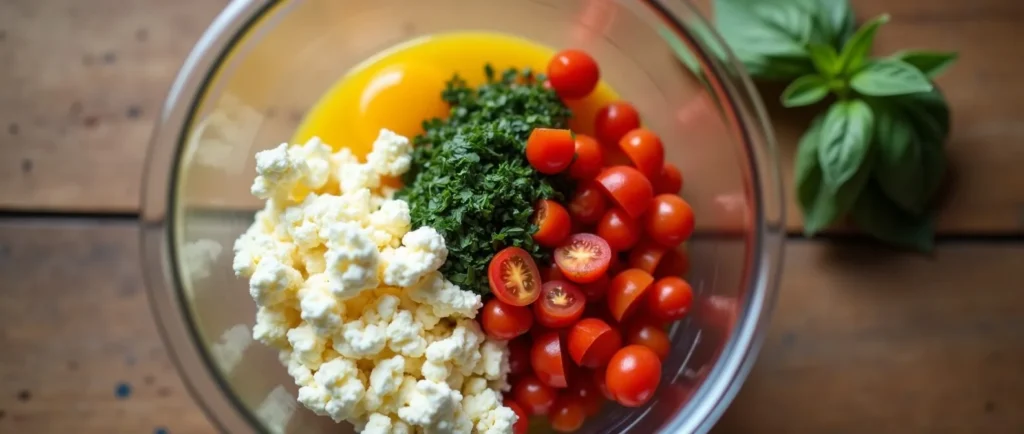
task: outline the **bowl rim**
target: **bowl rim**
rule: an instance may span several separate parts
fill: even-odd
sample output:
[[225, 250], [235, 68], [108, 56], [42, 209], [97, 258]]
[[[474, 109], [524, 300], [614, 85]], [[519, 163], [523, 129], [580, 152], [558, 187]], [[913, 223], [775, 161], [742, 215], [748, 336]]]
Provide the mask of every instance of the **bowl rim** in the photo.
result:
[[[178, 252], [181, 216], [177, 204], [180, 166], [195, 115], [218, 69], [249, 29], [276, 9], [286, 9], [295, 2], [285, 0], [232, 0], [206, 29], [189, 54], [170, 88], [151, 137], [142, 178], [140, 246], [144, 279], [158, 329], [184, 384], [212, 424], [224, 433], [265, 432], [264, 428], [248, 406], [244, 406], [219, 372], [207, 347], [203, 346], [182, 285]], [[764, 340], [777, 292], [783, 254], [785, 207], [777, 150], [768, 115], [747, 73], [714, 29], [707, 36], [725, 52], [724, 62], [709, 55], [710, 50], [673, 11], [681, 10], [706, 26], [706, 19], [686, 0], [642, 0], [639, 5], [649, 7], [712, 73], [706, 77], [711, 91], [740, 136], [739, 141], [749, 157], [750, 178], [754, 225], [747, 241], [747, 262], [751, 271], [743, 285], [748, 293], [737, 323], [711, 371], [685, 405], [661, 425], [664, 432], [708, 433], [734, 398], [749, 373]], [[721, 78], [732, 77], [735, 82]]]

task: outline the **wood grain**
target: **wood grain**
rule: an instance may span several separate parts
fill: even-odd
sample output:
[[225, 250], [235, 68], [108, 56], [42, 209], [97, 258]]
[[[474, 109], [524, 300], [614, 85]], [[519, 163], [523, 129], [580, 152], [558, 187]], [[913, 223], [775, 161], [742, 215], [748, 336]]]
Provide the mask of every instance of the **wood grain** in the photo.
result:
[[[780, 433], [1019, 433], [1024, 427], [1024, 372], [1024, 307], [1019, 282], [1024, 246], [1003, 244], [945, 243], [933, 258], [889, 253], [858, 242], [790, 242], [780, 297], [764, 350], [743, 390], [716, 430], [720, 434], [763, 432]], [[62, 432], [69, 430], [86, 434], [150, 432], [159, 425], [173, 433], [210, 432], [212, 428], [186, 393], [156, 333], [139, 272], [136, 224], [129, 221], [102, 223], [74, 221], [16, 222], [0, 222], [0, 275], [5, 276], [5, 298], [0, 307], [0, 415], [0, 432], [23, 433]], [[118, 400], [114, 391], [121, 381], [133, 387], [131, 397]]]
[[[209, 433], [214, 431], [181, 382], [156, 329], [140, 273], [138, 233], [135, 222], [44, 221], [38, 222], [0, 222], [0, 271], [3, 300], [0, 304], [0, 405], [0, 433], [153, 433], [160, 427], [171, 433]], [[128, 387], [119, 395], [118, 387]]]

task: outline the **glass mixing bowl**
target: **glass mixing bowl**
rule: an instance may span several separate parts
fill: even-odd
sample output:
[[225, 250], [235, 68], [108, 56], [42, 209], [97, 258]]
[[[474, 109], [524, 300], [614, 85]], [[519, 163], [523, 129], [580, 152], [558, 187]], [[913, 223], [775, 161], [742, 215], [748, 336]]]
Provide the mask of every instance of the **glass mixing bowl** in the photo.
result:
[[379, 51], [416, 37], [458, 30], [482, 30], [518, 35], [554, 48], [579, 47], [596, 56], [606, 82], [637, 106], [646, 123], [664, 138], [667, 160], [680, 167], [685, 177], [684, 195], [697, 213], [698, 231], [688, 245], [691, 268], [688, 278], [697, 294], [693, 313], [671, 329], [673, 352], [665, 362], [659, 394], [646, 407], [632, 409], [610, 406], [600, 416], [590, 418], [580, 432], [707, 432], [736, 393], [755, 359], [772, 308], [782, 251], [783, 201], [770, 125], [748, 79], [695, 9], [685, 1], [541, 0], [298, 0], [290, 1], [248, 0], [232, 2], [201, 38], [172, 87], [152, 143], [144, 182], [142, 242], [149, 288], [156, 318], [184, 379], [213, 422], [224, 431], [320, 434], [351, 429], [304, 410], [295, 400], [296, 389], [274, 351], [251, 340], [255, 309], [244, 280], [232, 276], [232, 244], [262, 204], [248, 192], [254, 177], [254, 153], [288, 140], [306, 111], [349, 69]]

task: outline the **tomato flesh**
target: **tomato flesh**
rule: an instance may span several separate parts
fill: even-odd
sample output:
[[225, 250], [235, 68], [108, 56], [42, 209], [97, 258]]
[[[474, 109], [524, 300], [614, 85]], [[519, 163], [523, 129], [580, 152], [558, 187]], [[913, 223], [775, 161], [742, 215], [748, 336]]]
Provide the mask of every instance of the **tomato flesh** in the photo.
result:
[[541, 286], [540, 274], [536, 264], [528, 252], [518, 247], [507, 247], [494, 256], [489, 264], [488, 269], [489, 286], [496, 298], [507, 304], [515, 306], [525, 306], [533, 302], [539, 297]]
[[609, 309], [613, 317], [617, 322], [621, 322], [632, 314], [643, 299], [643, 297], [655, 279], [649, 274], [639, 269], [627, 269], [615, 276], [610, 283], [607, 298]]
[[552, 87], [559, 96], [566, 99], [578, 99], [586, 96], [592, 92], [596, 87], [600, 78], [600, 72], [597, 62], [588, 54], [580, 50], [568, 49], [556, 53], [547, 66], [547, 75]]
[[642, 234], [642, 225], [624, 211], [618, 208], [614, 208], [607, 211], [598, 224], [597, 229], [597, 235], [606, 240], [613, 251], [619, 252], [628, 250], [634, 246], [639, 240]]
[[512, 396], [516, 403], [530, 415], [544, 415], [548, 413], [555, 401], [557, 394], [554, 389], [544, 383], [535, 375], [530, 372], [516, 379], [512, 387]]
[[659, 178], [664, 165], [664, 147], [659, 137], [650, 130], [643, 128], [637, 128], [625, 134], [619, 141], [619, 146], [628, 157], [636, 168], [650, 180], [655, 180]]
[[541, 325], [551, 329], [567, 327], [573, 324], [582, 316], [587, 298], [577, 286], [567, 281], [555, 280], [543, 284], [540, 298], [533, 305], [536, 318]]
[[533, 323], [533, 316], [529, 308], [522, 306], [517, 306], [506, 304], [495, 298], [488, 301], [484, 306], [480, 315], [482, 328], [488, 336], [500, 340], [508, 340], [524, 334], [528, 332]]
[[595, 139], [589, 136], [581, 134], [575, 134], [575, 158], [569, 168], [569, 175], [573, 178], [579, 180], [588, 180], [593, 178], [601, 171], [603, 164], [603, 153], [601, 147]]
[[646, 297], [649, 314], [659, 321], [674, 321], [684, 318], [690, 310], [693, 302], [693, 291], [691, 285], [680, 277], [672, 276], [659, 279], [654, 283]]
[[595, 183], [590, 182], [579, 186], [568, 206], [568, 210], [572, 218], [575, 222], [589, 225], [595, 223], [601, 219], [607, 208], [607, 202], [601, 188]]
[[622, 345], [622, 338], [620, 332], [601, 320], [594, 318], [585, 318], [574, 325], [569, 333], [568, 342], [569, 353], [578, 366], [595, 368], [606, 365], [613, 355]]
[[558, 332], [551, 331], [535, 338], [531, 351], [531, 364], [536, 375], [540, 381], [548, 386], [555, 388], [563, 388], [567, 387], [567, 378], [566, 371], [562, 355], [562, 346]]
[[526, 157], [531, 166], [539, 172], [550, 175], [560, 173], [569, 167], [575, 153], [575, 142], [570, 131], [565, 129], [535, 128], [531, 133], [527, 141], [526, 150]]
[[645, 216], [645, 228], [651, 239], [667, 247], [676, 247], [691, 236], [695, 227], [694, 214], [689, 204], [679, 196], [672, 194], [662, 194], [655, 197], [652, 201], [650, 208]]
[[615, 101], [599, 109], [594, 120], [595, 130], [595, 134], [598, 140], [603, 144], [610, 146], [615, 146], [624, 135], [630, 131], [640, 127], [640, 118], [638, 113], [634, 106], [627, 102], [623, 101]]
[[567, 279], [577, 283], [588, 283], [598, 280], [608, 269], [612, 254], [611, 248], [605, 240], [596, 235], [585, 233], [571, 235], [554, 253], [555, 262]]
[[568, 211], [561, 205], [551, 200], [543, 200], [537, 203], [534, 220], [539, 229], [533, 235], [534, 240], [540, 245], [551, 248], [555, 247], [561, 243], [569, 235], [571, 227], [571, 220]]
[[649, 348], [639, 345], [629, 345], [616, 352], [609, 363], [606, 372], [606, 383], [609, 390], [619, 404], [628, 407], [639, 407], [648, 402], [653, 396], [660, 382], [661, 372], [661, 362], [657, 355]]
[[653, 188], [650, 182], [641, 172], [634, 168], [626, 166], [613, 166], [603, 170], [595, 179], [602, 187], [608, 196], [621, 208], [633, 218], [638, 218], [646, 212], [654, 197]]

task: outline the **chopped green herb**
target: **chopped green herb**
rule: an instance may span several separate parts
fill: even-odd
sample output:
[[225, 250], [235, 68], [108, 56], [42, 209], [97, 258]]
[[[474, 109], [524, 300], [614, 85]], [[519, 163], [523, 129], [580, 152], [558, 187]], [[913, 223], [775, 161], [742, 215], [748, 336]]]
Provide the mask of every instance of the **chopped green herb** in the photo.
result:
[[449, 118], [424, 121], [424, 134], [416, 137], [412, 169], [404, 176], [405, 188], [397, 194], [409, 203], [413, 226], [431, 226], [445, 238], [449, 252], [448, 258], [441, 270], [449, 280], [465, 289], [484, 294], [490, 292], [486, 272], [489, 261], [499, 249], [509, 246], [518, 246], [528, 251], [537, 259], [544, 260], [550, 257], [550, 251], [536, 244], [531, 237], [537, 229], [532, 221], [533, 206], [540, 199], [563, 199], [571, 193], [572, 183], [560, 176], [546, 176], [532, 169], [524, 156], [526, 140], [535, 127], [566, 128], [571, 114], [555, 93], [542, 85], [544, 77], [527, 70], [510, 69], [497, 76], [491, 65], [484, 66], [488, 82], [473, 90], [457, 75], [448, 82], [440, 97], [451, 106]]

